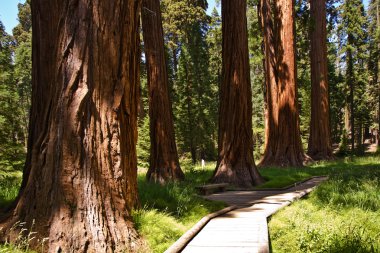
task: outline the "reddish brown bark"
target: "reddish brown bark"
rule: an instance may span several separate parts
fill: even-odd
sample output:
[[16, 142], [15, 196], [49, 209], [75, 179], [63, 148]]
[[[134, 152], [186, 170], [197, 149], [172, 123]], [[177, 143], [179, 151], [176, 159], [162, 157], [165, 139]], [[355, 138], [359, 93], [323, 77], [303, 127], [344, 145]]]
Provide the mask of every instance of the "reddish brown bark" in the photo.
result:
[[[32, 223], [37, 238], [49, 238], [45, 245], [45, 250], [51, 252], [119, 252], [136, 250], [137, 234], [131, 221], [130, 211], [137, 201], [137, 163], [135, 146], [137, 137], [137, 122], [139, 55], [138, 23], [140, 6], [139, 1], [125, 0], [106, 1], [34, 0], [32, 4], [33, 30], [33, 85], [29, 146], [28, 155], [22, 189], [14, 208], [0, 224], [3, 228], [1, 238], [14, 242], [20, 230], [10, 230], [11, 226], [17, 221], [25, 222], [24, 228], [31, 229]], [[37, 241], [30, 242], [36, 246]]]
[[172, 111], [169, 95], [168, 87], [168, 77], [165, 57], [163, 33], [161, 13], [159, 0], [143, 0], [142, 7], [142, 22], [145, 52], [147, 67], [149, 94], [150, 137], [151, 142], [150, 165], [147, 175], [147, 179], [153, 181], [163, 183], [169, 180], [180, 180], [185, 177], [180, 167], [175, 139]]
[[261, 24], [263, 36], [264, 46], [264, 52], [265, 58], [264, 62], [265, 78], [266, 89], [265, 98], [266, 105], [265, 122], [265, 153], [268, 157], [273, 156], [276, 152], [277, 129], [278, 123], [278, 94], [276, 76], [276, 62], [274, 29], [270, 0], [261, 0], [259, 6], [260, 10]]
[[[266, 65], [267, 105], [268, 111], [267, 138], [264, 156], [261, 162], [261, 166], [267, 166], [271, 165], [282, 166], [302, 166], [306, 157], [304, 153], [300, 137], [299, 118], [297, 103], [297, 93], [296, 74], [294, 28], [294, 1], [290, 0], [277, 0], [274, 5], [273, 40], [271, 37], [271, 31], [270, 27], [264, 27], [264, 41], [266, 49]], [[266, 0], [262, 2], [263, 22], [268, 23], [270, 18], [270, 1]], [[273, 71], [275, 78], [271, 77]], [[272, 46], [275, 50], [272, 54]]]
[[327, 66], [327, 50], [326, 11], [326, 0], [314, 0], [310, 2], [311, 26], [310, 37], [311, 49], [310, 47], [311, 69], [311, 80], [312, 84], [311, 97], [311, 113], [310, 132], [308, 148], [308, 155], [315, 160], [320, 160], [332, 158], [332, 146], [330, 134], [329, 103], [329, 94], [328, 79], [327, 75], [328, 71]]
[[223, 59], [222, 80], [220, 95], [219, 129], [218, 148], [219, 155], [217, 165], [213, 179], [214, 182], [226, 182], [239, 187], [250, 187], [264, 182], [254, 163], [253, 150], [252, 115], [252, 106], [249, 67], [247, 31], [246, 8], [247, 4], [246, 0], [222, 0], [222, 32], [223, 36], [222, 55]]

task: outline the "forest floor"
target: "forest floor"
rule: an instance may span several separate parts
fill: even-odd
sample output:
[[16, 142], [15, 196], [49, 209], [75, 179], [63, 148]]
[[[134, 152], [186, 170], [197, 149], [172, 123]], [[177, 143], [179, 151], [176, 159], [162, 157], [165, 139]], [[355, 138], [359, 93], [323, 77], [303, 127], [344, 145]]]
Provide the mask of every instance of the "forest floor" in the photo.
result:
[[[313, 176], [327, 175], [331, 178], [324, 183], [306, 199], [297, 202], [281, 211], [272, 218], [269, 224], [270, 240], [274, 252], [349, 252], [380, 252], [380, 212], [380, 157], [377, 153], [360, 157], [347, 157], [325, 162], [318, 162], [302, 168], [270, 168], [260, 169], [260, 172], [267, 181], [260, 188], [284, 187], [296, 182], [304, 180]], [[140, 203], [142, 208], [133, 212], [135, 224], [140, 234], [146, 239], [150, 252], [163, 252], [184, 233], [203, 217], [208, 214], [224, 208], [226, 203], [208, 201], [198, 196], [194, 187], [206, 183], [211, 177], [216, 163], [210, 162], [203, 168], [182, 163], [182, 167], [185, 173], [186, 181], [179, 183], [170, 183], [164, 186], [148, 183], [145, 179], [145, 170], [140, 170], [138, 178]], [[0, 208], [6, 206], [16, 197], [22, 176], [22, 172], [0, 171]], [[23, 245], [12, 245], [12, 252], [16, 252], [18, 248], [22, 249]], [[0, 253], [4, 249], [0, 246]]]

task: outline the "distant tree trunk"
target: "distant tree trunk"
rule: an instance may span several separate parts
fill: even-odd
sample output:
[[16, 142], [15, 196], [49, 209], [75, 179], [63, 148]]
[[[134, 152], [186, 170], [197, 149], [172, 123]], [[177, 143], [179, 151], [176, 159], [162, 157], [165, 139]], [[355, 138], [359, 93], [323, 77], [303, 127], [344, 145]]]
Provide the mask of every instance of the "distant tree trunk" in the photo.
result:
[[326, 25], [326, 0], [314, 0], [310, 2], [310, 9], [312, 24], [310, 34], [310, 39], [311, 47], [310, 51], [311, 65], [311, 80], [312, 84], [311, 97], [311, 113], [310, 132], [308, 148], [308, 155], [315, 160], [320, 160], [332, 158], [332, 148], [330, 132], [330, 124], [329, 113], [330, 109], [329, 104], [329, 96], [327, 61], [327, 46], [326, 42], [327, 38]]
[[271, 10], [271, 5], [270, 0], [260, 0], [260, 9], [261, 23], [264, 41], [264, 51], [265, 59], [264, 63], [265, 77], [266, 91], [265, 96], [266, 112], [265, 120], [266, 118], [265, 133], [265, 160], [272, 160], [276, 152], [277, 143], [278, 135], [278, 93], [276, 79], [276, 55], [274, 45], [275, 44], [274, 37], [274, 29]]
[[218, 147], [219, 156], [217, 165], [213, 179], [214, 182], [226, 182], [239, 187], [249, 187], [262, 183], [263, 179], [260, 175], [254, 163], [253, 148], [252, 115], [252, 108], [248, 50], [247, 27], [246, 12], [247, 4], [246, 0], [222, 0], [222, 35], [223, 33], [222, 55], [223, 60], [222, 81], [220, 95], [219, 128]]
[[[266, 79], [268, 89], [267, 93], [273, 95], [267, 95], [268, 113], [268, 121], [267, 140], [264, 155], [260, 165], [265, 166], [275, 165], [278, 166], [302, 166], [306, 158], [303, 149], [301, 141], [299, 123], [299, 118], [297, 102], [297, 94], [296, 73], [294, 29], [294, 1], [290, 0], [279, 0], [275, 2], [274, 25], [274, 55], [266, 54], [268, 65], [275, 65], [275, 78]], [[273, 121], [273, 129], [270, 128], [270, 121]], [[272, 48], [270, 44], [266, 42], [268, 49]], [[272, 81], [267, 80], [276, 80], [276, 88]], [[262, 14], [264, 18], [270, 16]], [[267, 8], [271, 5], [268, 1]], [[270, 36], [266, 40], [270, 41]]]
[[345, 99], [344, 116], [344, 129], [346, 133], [346, 136], [347, 138], [351, 130], [350, 120], [350, 116], [349, 99], [347, 98]]
[[[355, 148], [355, 127], [354, 122], [355, 124], [354, 116], [355, 118], [354, 111], [354, 78], [353, 61], [352, 50], [349, 48], [347, 51], [347, 69], [346, 73], [347, 77], [347, 85], [349, 88], [349, 95], [348, 99], [349, 107], [350, 125], [350, 129], [351, 137], [350, 135], [351, 145], [351, 152], [354, 152]], [[353, 45], [353, 39], [354, 39], [350, 33], [348, 36], [348, 44], [349, 46]]]
[[147, 63], [147, 70], [149, 93], [150, 138], [151, 142], [150, 165], [147, 174], [147, 180], [163, 183], [170, 180], [180, 180], [185, 177], [180, 167], [175, 139], [172, 111], [169, 95], [167, 67], [165, 57], [163, 33], [160, 5], [160, 0], [142, 0], [142, 23], [145, 51]]
[[[137, 203], [137, 160], [136, 156], [139, 58], [139, 44], [138, 27], [140, 8], [139, 1], [126, 0], [104, 1], [33, 0], [32, 5], [33, 29], [33, 61], [32, 102], [28, 152], [22, 188], [13, 209], [1, 223], [1, 239], [14, 242], [22, 232], [25, 236], [32, 228], [36, 238], [48, 238], [44, 249], [49, 252], [120, 252], [137, 250], [137, 235], [130, 217], [130, 211]], [[17, 222], [25, 222], [24, 228], [30, 230], [10, 229]], [[30, 244], [37, 245], [36, 240], [32, 240]]]

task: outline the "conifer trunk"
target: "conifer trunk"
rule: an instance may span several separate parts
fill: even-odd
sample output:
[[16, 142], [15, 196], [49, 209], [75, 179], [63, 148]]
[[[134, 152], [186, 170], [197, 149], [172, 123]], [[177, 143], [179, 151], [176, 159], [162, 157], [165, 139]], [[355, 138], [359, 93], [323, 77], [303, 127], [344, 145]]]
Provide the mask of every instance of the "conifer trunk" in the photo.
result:
[[[355, 148], [355, 118], [354, 109], [354, 82], [353, 57], [352, 55], [353, 53], [351, 48], [350, 47], [347, 51], [346, 61], [347, 65], [346, 76], [347, 84], [346, 84], [349, 89], [349, 94], [348, 101], [349, 105], [347, 105], [349, 109], [349, 120], [350, 130], [351, 152], [354, 152]], [[353, 38], [351, 34], [349, 34], [348, 37], [348, 46], [351, 47], [353, 44]]]
[[[267, 141], [266, 142], [265, 152], [260, 164], [262, 166], [268, 166], [272, 165], [281, 166], [302, 166], [307, 157], [304, 153], [301, 141], [299, 123], [299, 118], [297, 100], [296, 67], [295, 57], [294, 18], [294, 0], [277, 0], [274, 5], [274, 37], [272, 40], [268, 32], [265, 45], [269, 49], [272, 47], [271, 40], [274, 46], [274, 55], [265, 53], [267, 65], [276, 67], [273, 71], [275, 77], [271, 79], [270, 74], [266, 73], [267, 93], [272, 95], [267, 95], [268, 117]], [[266, 0], [267, 10], [271, 1]], [[262, 16], [269, 18], [268, 11]], [[271, 128], [271, 122], [273, 122], [273, 127]]]
[[265, 149], [266, 159], [269, 160], [273, 159], [276, 152], [277, 143], [278, 135], [277, 137], [278, 115], [278, 93], [276, 79], [276, 55], [274, 45], [275, 47], [274, 27], [272, 17], [271, 5], [270, 0], [260, 0], [260, 14], [264, 45], [264, 54], [265, 58], [264, 62], [265, 80], [266, 89], [265, 98], [266, 109], [265, 120]]
[[310, 132], [308, 148], [308, 155], [315, 160], [320, 160], [332, 158], [332, 147], [330, 134], [329, 103], [329, 94], [328, 79], [327, 75], [328, 71], [327, 66], [327, 50], [326, 11], [326, 0], [314, 0], [310, 2], [311, 26], [310, 37], [311, 49], [310, 47], [311, 69], [311, 83], [312, 87], [311, 92], [311, 113]]
[[[139, 47], [138, 28], [140, 5], [139, 1], [129, 0], [101, 1], [84, 0], [80, 1], [62, 0], [33, 0], [32, 5], [33, 29], [33, 68], [31, 121], [30, 122], [28, 152], [22, 188], [13, 209], [1, 223], [1, 238], [14, 243], [21, 229], [9, 229], [17, 222], [25, 222], [24, 228], [34, 231], [37, 238], [48, 238], [44, 249], [49, 252], [120, 252], [137, 250], [137, 235], [131, 220], [130, 211], [137, 203], [137, 161], [136, 154], [139, 57]], [[30, 241], [36, 248], [37, 240]]]
[[150, 138], [151, 142], [150, 157], [150, 165], [147, 174], [147, 179], [153, 181], [163, 183], [170, 180], [180, 180], [185, 177], [180, 167], [175, 139], [172, 111], [169, 95], [167, 67], [165, 57], [163, 33], [161, 13], [159, 0], [142, 0], [142, 24], [146, 59], [147, 63], [147, 70], [149, 93]]
[[219, 157], [213, 180], [215, 182], [226, 182], [239, 187], [249, 187], [260, 184], [263, 180], [254, 164], [253, 149], [252, 114], [252, 108], [248, 52], [247, 26], [246, 13], [247, 4], [246, 0], [222, 0], [222, 32], [223, 36], [222, 53], [223, 60], [222, 79], [220, 94], [219, 128], [218, 147]]

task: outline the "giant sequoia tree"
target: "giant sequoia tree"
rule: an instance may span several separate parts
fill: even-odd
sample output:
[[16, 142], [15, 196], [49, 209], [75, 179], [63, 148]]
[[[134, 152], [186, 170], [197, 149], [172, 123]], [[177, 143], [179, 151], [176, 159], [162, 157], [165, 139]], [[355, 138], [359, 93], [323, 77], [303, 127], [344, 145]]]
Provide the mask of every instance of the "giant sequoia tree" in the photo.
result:
[[311, 80], [312, 84], [311, 97], [311, 113], [310, 132], [308, 149], [308, 153], [314, 160], [329, 159], [332, 155], [332, 150], [330, 134], [329, 111], [329, 98], [327, 59], [327, 50], [326, 11], [326, 0], [314, 0], [310, 2], [311, 26], [310, 37], [311, 49], [310, 47], [311, 68]]
[[263, 166], [271, 165], [286, 166], [302, 166], [305, 159], [305, 156], [300, 137], [299, 119], [297, 101], [296, 66], [295, 60], [294, 35], [294, 1], [290, 0], [278, 0], [274, 5], [274, 16], [272, 21], [270, 9], [271, 5], [270, 0], [266, 0], [261, 3], [262, 18], [264, 27], [264, 38], [267, 94], [266, 98], [267, 108], [267, 116], [266, 144], [264, 156], [261, 162]]
[[248, 51], [247, 27], [246, 12], [247, 4], [246, 0], [222, 0], [222, 33], [223, 37], [222, 50], [223, 65], [222, 68], [222, 81], [220, 91], [219, 127], [218, 146], [219, 157], [213, 179], [214, 182], [227, 182], [240, 187], [248, 187], [262, 183], [263, 181], [254, 163], [253, 150], [252, 115], [252, 109]]
[[1, 221], [2, 239], [15, 240], [21, 232], [10, 228], [18, 221], [25, 222], [24, 228], [33, 229], [39, 238], [48, 238], [48, 252], [113, 252], [130, 251], [136, 249], [136, 233], [131, 222], [130, 211], [137, 201], [136, 175], [137, 171], [135, 146], [137, 137], [136, 130], [137, 118], [139, 49], [138, 26], [140, 1], [126, 0], [105, 1], [33, 0], [32, 5], [33, 29], [33, 61], [32, 102], [27, 161], [25, 166], [22, 187], [16, 202], [6, 219]]
[[162, 183], [171, 180], [176, 180], [183, 179], [184, 175], [180, 168], [175, 140], [171, 103], [169, 97], [167, 67], [165, 61], [164, 43], [160, 5], [160, 0], [142, 0], [142, 22], [144, 42], [145, 53], [147, 65], [147, 70], [149, 93], [150, 140], [151, 141], [150, 156], [150, 163], [147, 175], [148, 180], [156, 181]]

